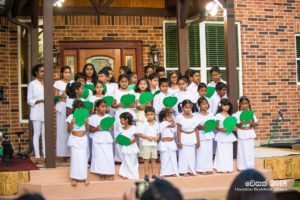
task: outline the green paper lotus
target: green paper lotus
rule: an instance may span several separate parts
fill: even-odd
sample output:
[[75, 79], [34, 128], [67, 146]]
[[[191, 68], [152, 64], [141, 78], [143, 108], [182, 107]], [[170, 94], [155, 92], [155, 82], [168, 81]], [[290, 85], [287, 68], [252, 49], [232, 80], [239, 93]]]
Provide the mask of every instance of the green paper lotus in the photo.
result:
[[89, 114], [88, 110], [85, 109], [85, 108], [81, 108], [79, 109], [75, 109], [73, 116], [76, 120], [76, 124], [80, 127], [83, 125], [84, 125], [85, 121], [89, 116]]
[[173, 96], [168, 96], [170, 97], [165, 97], [163, 100], [163, 105], [168, 108], [171, 108], [176, 105], [177, 101], [178, 101], [177, 97]]
[[151, 92], [144, 92], [140, 95], [139, 99], [139, 103], [142, 105], [144, 105], [150, 102], [152, 102], [153, 98], [153, 96]]
[[135, 95], [131, 94], [126, 94], [121, 97], [121, 102], [124, 106], [124, 108], [128, 108], [133, 102], [134, 104], [135, 99]]
[[88, 110], [94, 109], [93, 108], [93, 103], [89, 101], [85, 101], [83, 102], [84, 104], [84, 108]]
[[135, 84], [131, 84], [129, 85], [128, 86], [129, 91], [130, 90], [134, 90], [136, 85]]
[[111, 96], [106, 96], [102, 98], [103, 100], [104, 101], [105, 101], [108, 107], [111, 107], [112, 104], [114, 100], [115, 99]]
[[215, 87], [207, 87], [206, 96], [208, 98], [210, 98], [214, 95], [215, 91]]
[[83, 89], [83, 93], [81, 94], [80, 98], [86, 99], [89, 95], [89, 89], [88, 89], [84, 87]]
[[54, 96], [54, 101], [56, 104], [59, 100], [60, 102], [61, 97], [62, 96]]
[[226, 118], [223, 123], [224, 127], [225, 128], [227, 133], [232, 133], [232, 132], [237, 124], [237, 119], [235, 117], [231, 116], [230, 116]]
[[85, 84], [84, 87], [85, 88], [92, 91], [93, 93], [94, 89], [94, 84]]
[[240, 117], [240, 121], [244, 121], [244, 125], [247, 125], [249, 120], [252, 120], [254, 117], [254, 112], [251, 110], [245, 110], [247, 111], [242, 111]]
[[103, 119], [102, 119], [100, 123], [101, 130], [105, 131], [109, 130], [110, 127], [113, 126], [114, 122], [115, 124], [115, 118], [113, 117], [107, 117]]
[[204, 125], [206, 128], [205, 127], [204, 133], [207, 133], [213, 131], [218, 124], [219, 123], [215, 120], [207, 120], [204, 124]]
[[159, 91], [161, 90], [158, 90], [153, 93], [153, 97], [161, 92]]
[[131, 142], [130, 138], [127, 137], [123, 135], [119, 134], [116, 139], [116, 141], [117, 141], [119, 145], [125, 146], [129, 146], [131, 143]]

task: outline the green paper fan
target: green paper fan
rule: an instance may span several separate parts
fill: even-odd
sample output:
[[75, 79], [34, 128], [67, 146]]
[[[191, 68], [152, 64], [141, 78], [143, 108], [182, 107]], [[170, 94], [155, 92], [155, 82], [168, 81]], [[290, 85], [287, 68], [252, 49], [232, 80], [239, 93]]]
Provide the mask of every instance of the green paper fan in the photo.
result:
[[93, 93], [94, 89], [94, 85], [92, 84], [85, 84], [84, 87], [85, 88], [92, 91]]
[[135, 84], [131, 84], [129, 85], [128, 86], [129, 91], [130, 90], [134, 90], [136, 85]]
[[85, 108], [81, 108], [79, 109], [75, 109], [73, 116], [76, 120], [76, 124], [80, 127], [83, 125], [84, 125], [85, 121], [89, 116], [89, 114], [88, 110], [85, 109]]
[[83, 93], [81, 94], [80, 98], [86, 99], [89, 95], [89, 88], [88, 90], [85, 86], [83, 89]]
[[153, 97], [161, 92], [159, 91], [161, 90], [158, 90], [153, 93]]
[[59, 101], [60, 101], [61, 97], [62, 96], [54, 96], [54, 101], [55, 103]]
[[106, 96], [101, 99], [104, 101], [105, 101], [108, 107], [111, 107], [112, 104], [114, 100], [115, 99], [111, 96]]
[[85, 101], [83, 102], [84, 104], [84, 108], [88, 110], [94, 109], [93, 108], [93, 103], [89, 101]]
[[177, 97], [173, 96], [168, 96], [170, 97], [165, 97], [163, 100], [163, 105], [168, 108], [171, 108], [176, 105], [177, 101], [178, 101]]
[[104, 90], [104, 96], [107, 92], [107, 86], [104, 82], [103, 86]]
[[102, 119], [100, 123], [101, 130], [105, 131], [109, 130], [109, 129], [115, 122], [115, 118], [113, 117], [107, 117], [103, 119]]
[[237, 124], [237, 119], [235, 117], [231, 116], [230, 116], [226, 118], [223, 123], [224, 125], [225, 130], [226, 128], [227, 133], [231, 133], [234, 129]]
[[244, 125], [247, 125], [249, 120], [252, 120], [254, 117], [254, 112], [251, 110], [245, 110], [247, 111], [242, 111], [240, 117], [240, 121], [244, 121]]
[[207, 86], [206, 97], [210, 98], [214, 95], [215, 91], [215, 87], [208, 87]]
[[204, 133], [207, 133], [213, 131], [218, 124], [219, 123], [215, 120], [207, 120], [204, 124], [204, 125], [206, 128], [205, 127]]
[[153, 96], [151, 92], [144, 92], [140, 95], [139, 99], [139, 103], [143, 105], [148, 103], [152, 101], [153, 100]]
[[3, 155], [3, 148], [1, 146], [0, 151], [0, 157], [4, 156]]
[[127, 137], [123, 135], [119, 134], [116, 139], [116, 141], [117, 141], [119, 145], [125, 146], [129, 146], [131, 143], [131, 142], [130, 138]]
[[121, 102], [124, 106], [124, 108], [128, 108], [133, 102], [134, 104], [135, 99], [135, 95], [131, 94], [126, 94], [121, 97]]

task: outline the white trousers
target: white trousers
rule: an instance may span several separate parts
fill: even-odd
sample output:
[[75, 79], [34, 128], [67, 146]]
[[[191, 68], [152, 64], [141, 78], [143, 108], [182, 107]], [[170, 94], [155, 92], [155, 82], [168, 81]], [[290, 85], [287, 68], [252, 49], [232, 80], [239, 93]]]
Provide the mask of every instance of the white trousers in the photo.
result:
[[179, 176], [178, 168], [177, 159], [176, 151], [172, 151], [168, 149], [167, 151], [161, 151], [160, 154], [161, 165], [160, 172], [160, 176], [166, 176], [175, 175]]
[[119, 170], [119, 174], [124, 177], [130, 179], [139, 179], [139, 167], [138, 158], [137, 154], [123, 154], [123, 160]]
[[200, 142], [201, 144], [199, 148], [197, 149], [196, 150], [196, 171], [199, 172], [204, 172], [213, 171], [213, 140], [201, 140]]
[[45, 150], [45, 128], [44, 121], [38, 121], [34, 120], [33, 122], [32, 120], [33, 128], [33, 144], [35, 156], [35, 158], [40, 158], [40, 149], [39, 142], [40, 136], [42, 133], [42, 146], [43, 156], [46, 157]]
[[237, 167], [239, 170], [243, 170], [251, 168], [255, 168], [255, 162], [254, 143], [254, 139], [240, 139], [238, 140], [237, 159]]
[[215, 168], [217, 172], [232, 172], [233, 170], [233, 142], [217, 142], [217, 146], [215, 158], [214, 167]]
[[180, 148], [179, 151], [178, 168], [180, 174], [182, 174], [191, 173], [196, 174], [195, 167], [195, 154], [196, 150], [195, 149], [195, 145], [183, 145], [181, 150]]

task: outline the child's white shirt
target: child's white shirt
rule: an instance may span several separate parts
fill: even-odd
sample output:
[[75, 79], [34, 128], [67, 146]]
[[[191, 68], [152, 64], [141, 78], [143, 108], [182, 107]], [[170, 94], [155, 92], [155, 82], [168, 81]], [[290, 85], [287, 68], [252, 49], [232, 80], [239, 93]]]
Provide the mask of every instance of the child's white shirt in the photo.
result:
[[167, 92], [166, 94], [162, 92], [160, 92], [160, 93], [154, 96], [153, 101], [153, 106], [155, 110], [155, 114], [158, 115], [161, 110], [165, 107], [163, 103], [164, 98], [170, 96]]
[[[71, 131], [86, 131], [86, 128], [84, 123], [83, 125], [79, 127], [75, 122], [73, 125], [73, 130]], [[73, 115], [74, 114], [71, 114], [67, 117], [66, 122], [67, 122], [71, 124], [72, 123]]]
[[[159, 126], [157, 122], [151, 123], [151, 124], [147, 121], [145, 121], [141, 127], [140, 131], [139, 129], [138, 131], [144, 135], [151, 137], [156, 137], [159, 133]], [[140, 137], [141, 144], [144, 146], [157, 146], [157, 142], [155, 141], [151, 141], [141, 138]]]

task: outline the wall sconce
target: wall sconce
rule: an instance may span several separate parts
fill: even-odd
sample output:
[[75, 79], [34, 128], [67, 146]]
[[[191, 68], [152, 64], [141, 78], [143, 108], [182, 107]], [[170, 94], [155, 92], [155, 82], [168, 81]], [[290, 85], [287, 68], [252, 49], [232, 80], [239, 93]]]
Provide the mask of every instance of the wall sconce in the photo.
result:
[[59, 65], [59, 57], [60, 53], [54, 44], [53, 49], [53, 65], [55, 66]]
[[159, 57], [160, 53], [158, 49], [157, 50], [156, 45], [151, 45], [150, 47], [151, 51], [150, 49], [151, 60], [151, 64], [154, 66], [159, 66], [160, 62], [159, 61]]
[[219, 10], [219, 8], [222, 8], [223, 10], [223, 7], [221, 3], [217, 0], [214, 0], [210, 2], [206, 5], [206, 11], [212, 16], [216, 16]]

